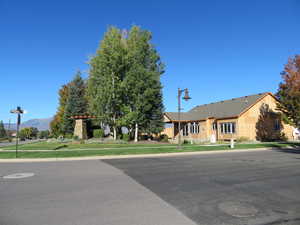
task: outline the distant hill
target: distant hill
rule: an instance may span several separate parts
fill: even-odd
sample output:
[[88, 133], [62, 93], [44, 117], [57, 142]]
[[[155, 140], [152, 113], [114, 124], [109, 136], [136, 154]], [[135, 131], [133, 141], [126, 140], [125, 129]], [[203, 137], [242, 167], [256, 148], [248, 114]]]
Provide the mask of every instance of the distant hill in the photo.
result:
[[[22, 128], [29, 127], [34, 127], [38, 129], [39, 130], [49, 130], [50, 124], [53, 118], [51, 117], [52, 118], [37, 119], [33, 119], [23, 122], [20, 127]], [[10, 124], [10, 130], [16, 130], [16, 124]], [[5, 123], [7, 124], [4, 124], [5, 128], [8, 129], [9, 124]]]

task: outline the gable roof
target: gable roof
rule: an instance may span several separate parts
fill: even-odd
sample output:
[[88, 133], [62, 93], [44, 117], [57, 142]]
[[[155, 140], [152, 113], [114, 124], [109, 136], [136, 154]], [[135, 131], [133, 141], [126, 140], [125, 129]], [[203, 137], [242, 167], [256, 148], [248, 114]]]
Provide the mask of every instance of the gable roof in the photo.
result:
[[[267, 95], [273, 95], [267, 92], [263, 93], [236, 98], [228, 100], [207, 104], [197, 106], [187, 112], [182, 112], [180, 115], [180, 121], [189, 121], [193, 120], [195, 121], [204, 120], [208, 118], [227, 118], [238, 117], [242, 113], [247, 110], [253, 105], [261, 99]], [[178, 121], [178, 112], [166, 112], [165, 115], [172, 121]]]

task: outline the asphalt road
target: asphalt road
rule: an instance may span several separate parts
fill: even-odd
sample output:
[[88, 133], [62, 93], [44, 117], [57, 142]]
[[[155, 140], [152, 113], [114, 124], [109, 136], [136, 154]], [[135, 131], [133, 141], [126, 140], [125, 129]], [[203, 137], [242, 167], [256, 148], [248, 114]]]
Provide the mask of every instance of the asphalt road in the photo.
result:
[[[124, 159], [63, 162], [21, 163], [0, 163], [0, 225], [52, 225], [56, 224], [65, 225], [99, 225], [191, 225], [195, 224], [216, 225], [238, 225], [242, 224], [273, 225], [300, 225], [300, 154], [296, 151], [255, 151], [238, 153], [219, 153], [215, 154], [174, 157]], [[32, 177], [16, 179], [6, 179], [2, 176], [21, 172], [35, 173]]]
[[300, 151], [293, 150], [280, 151], [265, 151], [237, 153], [224, 153], [209, 155], [201, 155], [184, 157], [110, 160], [105, 161], [123, 171], [138, 182], [175, 207], [198, 224], [215, 225], [266, 224], [264, 225], [287, 224], [300, 225]]

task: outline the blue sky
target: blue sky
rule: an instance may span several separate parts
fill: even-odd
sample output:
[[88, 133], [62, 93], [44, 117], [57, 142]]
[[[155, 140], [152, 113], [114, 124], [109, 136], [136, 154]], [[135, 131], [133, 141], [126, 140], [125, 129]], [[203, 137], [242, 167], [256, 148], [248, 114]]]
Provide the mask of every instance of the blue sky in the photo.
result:
[[72, 0], [32, 1], [0, 0], [0, 80], [1, 84], [0, 107], [0, 120], [7, 122], [9, 118], [15, 119], [8, 111], [18, 105], [28, 110], [23, 120], [34, 118], [46, 118], [55, 114], [58, 102], [57, 90], [72, 78], [78, 69], [86, 71], [88, 58], [94, 54], [104, 33], [109, 25], [114, 25], [125, 29], [134, 24], [153, 32], [153, 41], [166, 65], [166, 72], [162, 77], [164, 100], [166, 111], [176, 111], [176, 98], [177, 88], [189, 88], [192, 99], [183, 105], [186, 111], [196, 105], [236, 97], [268, 91], [275, 92], [281, 79], [280, 74], [288, 58], [300, 52], [300, 0], [212, 0], [178, 1], [174, 0], [154, 1], [129, 1]]

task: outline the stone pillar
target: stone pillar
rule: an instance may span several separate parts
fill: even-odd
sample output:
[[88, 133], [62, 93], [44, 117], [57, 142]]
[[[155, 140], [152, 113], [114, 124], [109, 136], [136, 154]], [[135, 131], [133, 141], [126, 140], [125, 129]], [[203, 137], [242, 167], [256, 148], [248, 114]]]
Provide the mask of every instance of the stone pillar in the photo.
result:
[[83, 120], [84, 119], [78, 119], [75, 121], [74, 136], [76, 136], [80, 139], [87, 139], [87, 135], [86, 124]]

